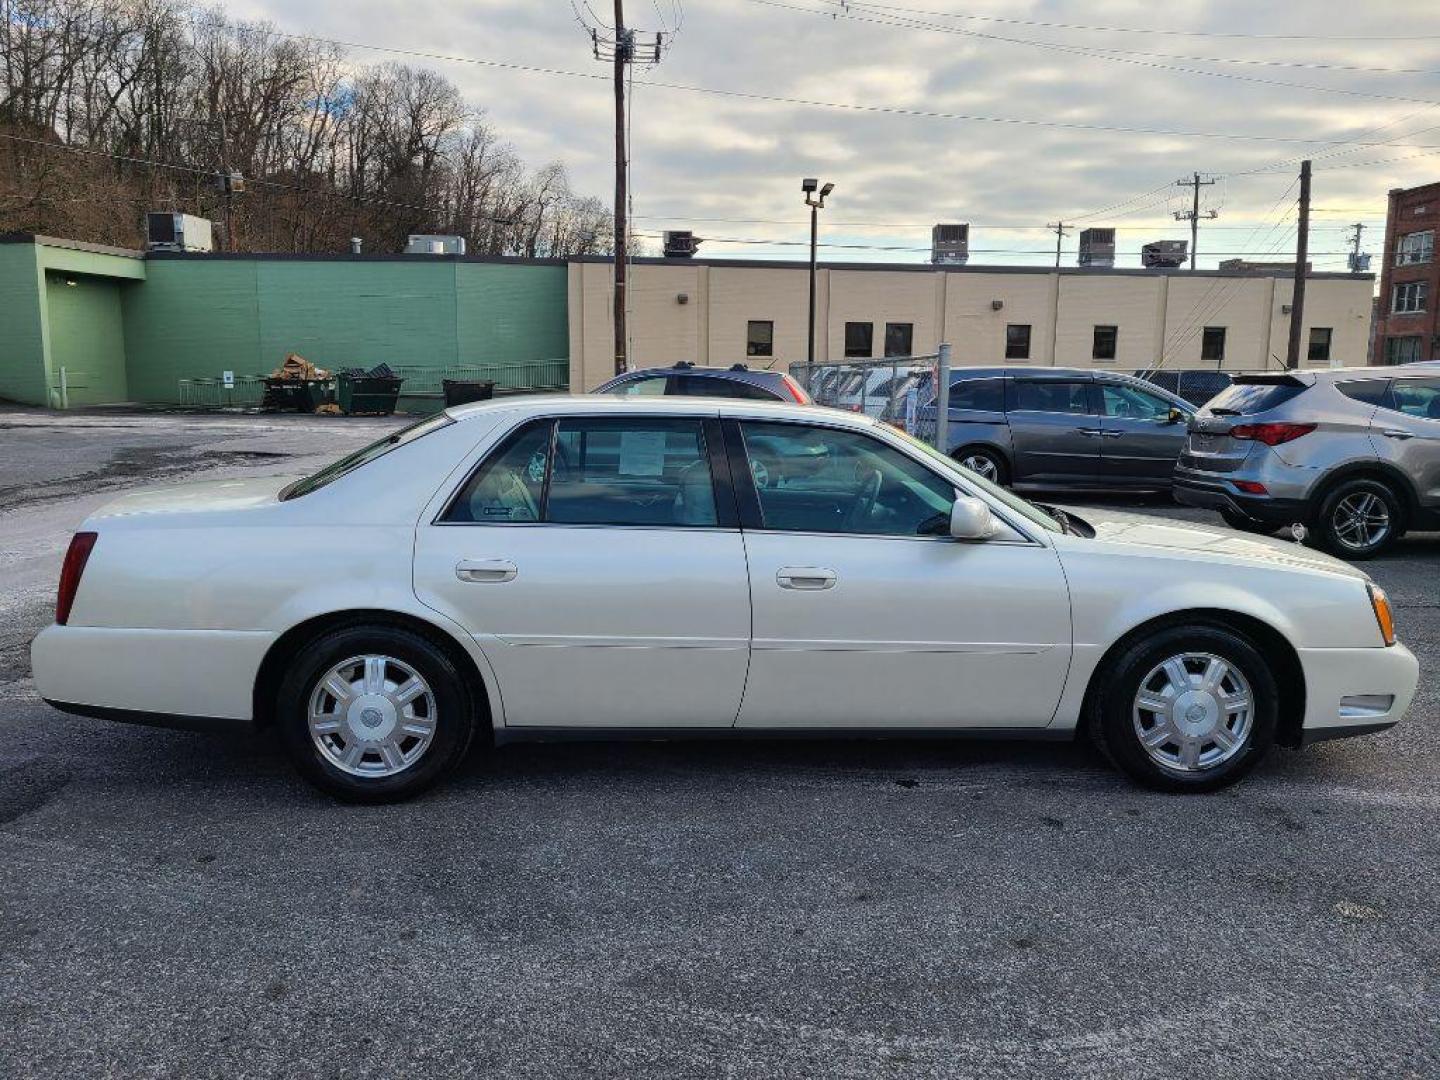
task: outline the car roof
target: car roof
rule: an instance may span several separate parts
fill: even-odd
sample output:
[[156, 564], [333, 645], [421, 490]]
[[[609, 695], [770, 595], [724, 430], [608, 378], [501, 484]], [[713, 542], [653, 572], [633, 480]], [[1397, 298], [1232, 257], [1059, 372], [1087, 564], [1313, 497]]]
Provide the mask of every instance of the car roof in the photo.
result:
[[674, 365], [650, 367], [631, 370], [615, 378], [655, 377], [691, 374], [739, 377], [748, 376], [779, 376], [785, 373], [769, 369], [729, 366], [706, 366], [681, 362]]
[[696, 398], [661, 396], [642, 398], [595, 395], [548, 394], [519, 396], [472, 403], [447, 409], [445, 414], [458, 421], [466, 421], [502, 413], [539, 416], [563, 414], [595, 415], [599, 414], [669, 416], [745, 416], [777, 419], [820, 420], [828, 424], [840, 422], [859, 428], [874, 427], [875, 420], [853, 412], [791, 402], [720, 398]]

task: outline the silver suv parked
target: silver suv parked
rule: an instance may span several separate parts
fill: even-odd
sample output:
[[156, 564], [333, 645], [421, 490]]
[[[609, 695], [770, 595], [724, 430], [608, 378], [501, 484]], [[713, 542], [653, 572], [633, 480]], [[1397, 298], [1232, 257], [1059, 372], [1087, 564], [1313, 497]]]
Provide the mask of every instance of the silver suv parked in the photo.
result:
[[1237, 376], [1233, 385], [1213, 398], [1194, 419], [1175, 474], [1174, 493], [1179, 503], [1216, 509], [1233, 528], [1265, 533], [1285, 524], [1303, 522], [1317, 545], [1344, 558], [1366, 559], [1379, 553], [1410, 528], [1440, 528], [1440, 362], [1382, 369], [1360, 368]]

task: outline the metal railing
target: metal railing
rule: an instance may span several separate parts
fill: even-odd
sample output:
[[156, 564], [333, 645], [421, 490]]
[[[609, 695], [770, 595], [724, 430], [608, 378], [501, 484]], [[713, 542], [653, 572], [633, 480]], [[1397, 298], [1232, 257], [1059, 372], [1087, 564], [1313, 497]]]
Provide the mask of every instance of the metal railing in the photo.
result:
[[84, 372], [62, 366], [56, 370], [55, 380], [49, 387], [50, 407], [64, 410], [70, 408], [70, 396], [72, 392], [89, 390], [90, 373]]
[[264, 392], [264, 376], [237, 376], [229, 383], [219, 378], [179, 379], [179, 403], [182, 407], [201, 408], [259, 408]]
[[447, 380], [458, 381], [494, 381], [496, 394], [539, 393], [565, 391], [569, 384], [569, 360], [565, 358], [494, 364], [433, 366], [415, 365], [391, 365], [397, 376], [406, 379], [401, 391], [402, 397], [443, 397], [443, 382]]
[[[569, 359], [561, 358], [485, 365], [390, 365], [395, 374], [403, 380], [401, 397], [441, 400], [443, 396], [443, 381], [479, 380], [495, 382], [495, 394], [515, 394], [566, 391], [569, 381]], [[181, 406], [200, 409], [259, 408], [263, 399], [266, 375], [237, 375], [228, 384], [223, 378], [188, 378], [178, 380], [178, 401]]]
[[838, 361], [791, 364], [789, 372], [818, 405], [871, 415], [941, 447], [947, 441], [950, 356], [950, 346], [943, 343], [935, 354], [882, 358], [854, 358]]

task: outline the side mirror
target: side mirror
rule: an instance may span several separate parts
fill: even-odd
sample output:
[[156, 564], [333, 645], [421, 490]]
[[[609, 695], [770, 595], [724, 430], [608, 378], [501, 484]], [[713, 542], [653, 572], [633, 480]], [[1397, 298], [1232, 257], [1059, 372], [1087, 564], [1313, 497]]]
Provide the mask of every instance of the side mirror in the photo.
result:
[[1187, 423], [1187, 414], [1182, 410], [1172, 406], [1168, 414], [1166, 423], [1170, 424]]
[[999, 533], [999, 524], [992, 514], [987, 504], [978, 498], [957, 493], [957, 497], [952, 505], [950, 519], [950, 534], [954, 539], [972, 541], [990, 539]]

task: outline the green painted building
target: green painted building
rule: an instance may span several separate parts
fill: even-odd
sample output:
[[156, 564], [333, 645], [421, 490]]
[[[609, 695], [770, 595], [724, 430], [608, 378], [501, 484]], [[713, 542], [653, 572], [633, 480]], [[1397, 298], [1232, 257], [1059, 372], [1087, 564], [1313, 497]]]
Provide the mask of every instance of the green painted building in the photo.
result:
[[[259, 393], [256, 378], [269, 373], [293, 352], [324, 368], [364, 368], [386, 362], [407, 379], [402, 407], [438, 406], [441, 377], [493, 378], [501, 388], [563, 388], [568, 380], [567, 266], [563, 260], [532, 260], [455, 256], [309, 256], [142, 253], [29, 235], [0, 237], [0, 399], [57, 407], [120, 402], [201, 404], [244, 403]], [[225, 388], [227, 372], [235, 378], [237, 390]]]

